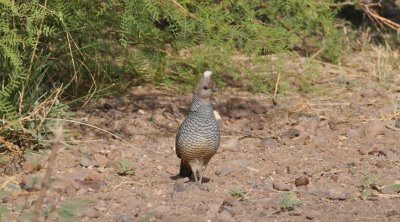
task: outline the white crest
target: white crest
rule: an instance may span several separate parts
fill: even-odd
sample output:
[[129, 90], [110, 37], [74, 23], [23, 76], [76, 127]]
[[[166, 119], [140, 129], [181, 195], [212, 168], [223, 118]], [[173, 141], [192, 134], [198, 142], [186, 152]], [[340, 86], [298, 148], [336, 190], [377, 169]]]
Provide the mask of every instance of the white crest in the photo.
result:
[[205, 79], [206, 78], [210, 78], [212, 74], [212, 71], [205, 71], [204, 74]]

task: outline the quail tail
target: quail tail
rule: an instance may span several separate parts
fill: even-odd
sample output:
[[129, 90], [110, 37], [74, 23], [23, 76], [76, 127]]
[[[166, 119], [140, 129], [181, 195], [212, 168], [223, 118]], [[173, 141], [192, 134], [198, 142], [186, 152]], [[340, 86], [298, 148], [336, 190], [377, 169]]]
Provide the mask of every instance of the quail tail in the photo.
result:
[[179, 174], [180, 176], [185, 177], [189, 177], [189, 178], [191, 177], [193, 173], [189, 165], [185, 164], [182, 160], [181, 162]]

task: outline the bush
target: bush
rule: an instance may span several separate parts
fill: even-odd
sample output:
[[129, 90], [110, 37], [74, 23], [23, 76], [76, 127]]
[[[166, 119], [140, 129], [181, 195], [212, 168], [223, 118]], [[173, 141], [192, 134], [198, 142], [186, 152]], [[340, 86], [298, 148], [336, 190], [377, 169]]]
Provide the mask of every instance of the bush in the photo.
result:
[[192, 85], [199, 73], [207, 69], [213, 70], [220, 82], [224, 75], [237, 75], [239, 71], [232, 65], [232, 54], [237, 53], [260, 58], [264, 55], [275, 53], [285, 53], [309, 42], [318, 49], [319, 53], [311, 55], [337, 62], [340, 54], [339, 33], [334, 27], [333, 21], [335, 13], [324, 1], [298, 0], [281, 1], [277, 0], [183, 1], [120, 0], [44, 1], [37, 0], [23, 1], [0, 0], [0, 69], [2, 86], [0, 90], [0, 113], [2, 117], [1, 138], [19, 147], [25, 147], [40, 143], [52, 119], [66, 114], [67, 106], [63, 105], [63, 101], [87, 101], [97, 94], [123, 89], [130, 84], [138, 84], [145, 81], [155, 83], [173, 84], [183, 86]]

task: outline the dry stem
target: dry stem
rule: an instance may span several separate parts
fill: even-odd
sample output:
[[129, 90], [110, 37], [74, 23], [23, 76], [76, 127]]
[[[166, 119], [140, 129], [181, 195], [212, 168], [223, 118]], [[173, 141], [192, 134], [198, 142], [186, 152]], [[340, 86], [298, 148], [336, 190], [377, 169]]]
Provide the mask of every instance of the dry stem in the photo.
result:
[[49, 183], [52, 172], [55, 166], [57, 153], [62, 139], [62, 130], [61, 126], [57, 126], [57, 127], [54, 131], [54, 137], [50, 153], [48, 160], [47, 167], [41, 186], [40, 192], [38, 198], [35, 202], [33, 213], [32, 221], [34, 222], [38, 222], [39, 220], [40, 214], [40, 210], [42, 207], [46, 193], [49, 187]]

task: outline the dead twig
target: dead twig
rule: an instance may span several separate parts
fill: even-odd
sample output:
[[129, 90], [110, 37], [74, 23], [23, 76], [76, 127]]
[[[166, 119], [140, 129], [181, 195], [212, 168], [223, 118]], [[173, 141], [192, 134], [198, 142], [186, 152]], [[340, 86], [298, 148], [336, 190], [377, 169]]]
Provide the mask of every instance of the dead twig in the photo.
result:
[[14, 144], [11, 142], [7, 141], [4, 137], [0, 136], [0, 143], [5, 145], [3, 146], [8, 150], [13, 153], [22, 154], [22, 152], [19, 146]]
[[376, 22], [380, 25], [382, 26], [386, 26], [390, 28], [395, 30], [400, 31], [400, 24], [399, 24], [381, 16], [373, 9], [370, 7], [373, 5], [367, 4], [363, 5], [361, 5], [361, 7], [366, 14], [367, 14], [370, 19]]
[[333, 3], [329, 4], [329, 7], [332, 8], [338, 8], [346, 6], [354, 6], [355, 4], [355, 2], [349, 1], [345, 1], [347, 2]]
[[275, 85], [274, 94], [273, 98], [276, 99], [276, 97], [278, 90], [280, 80], [281, 74], [282, 73], [278, 71], [278, 73]]
[[127, 180], [129, 181], [124, 181], [115, 186], [112, 190], [113, 191], [117, 189], [119, 187], [125, 184], [134, 184], [142, 186], [144, 186], [146, 185], [132, 180]]
[[334, 8], [338, 8], [346, 6], [352, 6], [361, 5], [376, 6], [380, 6], [382, 0], [379, 1], [374, 3], [364, 3], [357, 1], [346, 1], [337, 3], [333, 3], [329, 4], [329, 7]]
[[51, 149], [47, 164], [47, 168], [42, 182], [40, 192], [34, 206], [32, 220], [34, 222], [38, 222], [39, 220], [40, 214], [40, 210], [42, 207], [46, 193], [49, 187], [49, 183], [52, 172], [55, 166], [57, 153], [62, 139], [62, 128], [61, 126], [57, 126], [53, 133], [54, 134], [54, 138], [53, 140]]
[[352, 104], [350, 103], [345, 103], [347, 102], [341, 103], [337, 103], [334, 102], [330, 103], [309, 103], [310, 106], [349, 106]]
[[[67, 119], [55, 118], [45, 118], [48, 119], [60, 121], [63, 121], [73, 123], [82, 125], [90, 127], [98, 130], [104, 133], [111, 135], [117, 139], [118, 139], [130, 146], [130, 147], [135, 148], [136, 148], [135, 146], [122, 138], [111, 132], [96, 126], [82, 122], [74, 120]], [[156, 151], [152, 149], [146, 148], [142, 148], [153, 152], [154, 152], [158, 154], [163, 154], [160, 152]]]
[[[19, 104], [19, 108], [18, 110], [21, 115], [22, 109], [22, 105], [25, 91], [25, 87], [28, 83], [31, 75], [35, 57], [36, 57], [36, 51], [40, 42], [39, 41], [40, 38], [42, 33], [42, 29], [44, 21], [44, 19], [43, 17], [40, 23], [39, 28], [40, 29], [38, 29], [34, 47], [33, 48], [30, 58], [30, 60], [27, 74], [25, 78], [25, 84], [22, 85], [22, 90], [20, 91]], [[44, 9], [47, 9], [47, 0], [45, 0], [44, 3]]]
[[329, 4], [329, 7], [334, 8], [338, 8], [346, 6], [354, 6], [358, 5], [367, 15], [371, 20], [376, 22], [377, 23], [381, 26], [386, 26], [394, 30], [400, 31], [400, 24], [397, 23], [381, 16], [373, 9], [371, 8], [377, 6], [381, 6], [381, 4], [382, 0], [377, 1], [379, 2], [367, 3], [368, 2], [348, 1], [342, 2]]
[[11, 182], [17, 185], [19, 185], [19, 183], [14, 176], [9, 176], [11, 177], [5, 176], [6, 180], [3, 182], [2, 183], [0, 187], [0, 190], [4, 189], [7, 185], [11, 183]]

